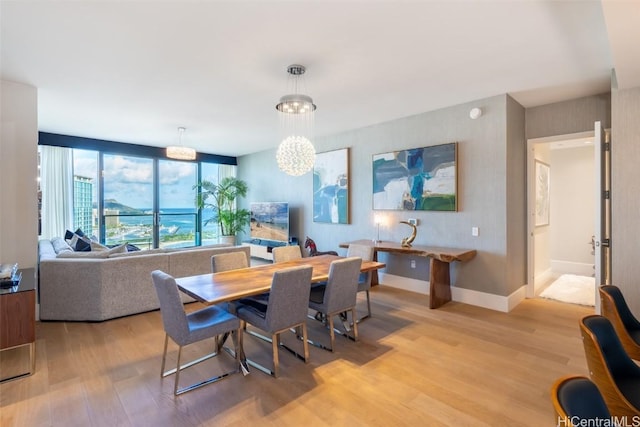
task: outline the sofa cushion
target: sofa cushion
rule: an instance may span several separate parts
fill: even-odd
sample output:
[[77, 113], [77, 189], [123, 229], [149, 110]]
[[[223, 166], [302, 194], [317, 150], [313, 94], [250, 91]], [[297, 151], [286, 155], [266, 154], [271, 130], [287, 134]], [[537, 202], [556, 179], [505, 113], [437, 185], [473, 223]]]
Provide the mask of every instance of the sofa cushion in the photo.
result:
[[56, 254], [60, 254], [62, 252], [72, 252], [73, 250], [65, 240], [60, 237], [55, 237], [51, 239], [51, 243]]
[[38, 248], [39, 252], [38, 255], [39, 261], [55, 259], [57, 254], [50, 240], [46, 239], [41, 239], [38, 243]]
[[108, 258], [110, 252], [106, 251], [65, 251], [58, 254], [57, 258]]
[[142, 250], [131, 252], [127, 252], [117, 253], [110, 255], [110, 258], [131, 257], [133, 256], [146, 255], [153, 254], [166, 253], [165, 249], [161, 248], [155, 248], [153, 249], [146, 250]]

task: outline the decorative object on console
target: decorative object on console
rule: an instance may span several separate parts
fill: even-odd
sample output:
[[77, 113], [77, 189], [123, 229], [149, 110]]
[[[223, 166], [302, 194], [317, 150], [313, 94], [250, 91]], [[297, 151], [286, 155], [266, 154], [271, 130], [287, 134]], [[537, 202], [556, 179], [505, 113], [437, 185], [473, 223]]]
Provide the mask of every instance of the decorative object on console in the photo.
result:
[[179, 137], [179, 144], [176, 146], [168, 146], [166, 149], [166, 155], [168, 158], [180, 160], [196, 160], [196, 150], [192, 148], [184, 146], [182, 142], [182, 138], [184, 133], [187, 129], [184, 127], [178, 127]]
[[[238, 209], [236, 206], [236, 201], [238, 197], [245, 197], [248, 191], [248, 187], [246, 182], [235, 177], [223, 177], [218, 184], [205, 180], [195, 186], [198, 190], [196, 198], [196, 204], [200, 210], [209, 208], [213, 210], [214, 215], [205, 221], [205, 225], [212, 221], [217, 221], [219, 225], [221, 236], [226, 237], [234, 243], [236, 234], [243, 231], [250, 222], [251, 212], [246, 209]], [[213, 203], [206, 202], [211, 196]]]
[[439, 145], [373, 155], [373, 209], [408, 210], [457, 211], [457, 142]]
[[411, 247], [412, 243], [415, 239], [417, 234], [417, 226], [407, 221], [400, 221], [400, 223], [410, 225], [408, 226], [412, 227], [412, 232], [410, 236], [402, 239], [401, 242], [402, 247]]
[[345, 224], [349, 224], [349, 149], [346, 148], [323, 153], [317, 153], [313, 169], [313, 222]]
[[305, 246], [304, 244], [305, 249], [308, 248], [308, 252], [309, 256], [329, 255], [333, 255], [337, 256], [339, 254], [335, 251], [324, 251], [322, 252], [317, 250], [317, 247], [315, 241], [308, 236], [307, 235], [305, 242]]
[[7, 287], [11, 287], [17, 285], [20, 281], [21, 276], [18, 270], [18, 266], [17, 262], [12, 264], [0, 264], [0, 287], [4, 288]]
[[314, 111], [316, 107], [311, 97], [298, 93], [298, 83], [306, 69], [303, 65], [294, 64], [286, 67], [293, 85], [293, 94], [284, 95], [280, 98], [280, 102], [275, 107], [280, 113], [280, 127], [284, 137], [277, 150], [276, 157], [279, 168], [286, 173], [293, 176], [303, 175], [312, 169], [316, 154], [313, 145], [310, 140], [312, 136]]

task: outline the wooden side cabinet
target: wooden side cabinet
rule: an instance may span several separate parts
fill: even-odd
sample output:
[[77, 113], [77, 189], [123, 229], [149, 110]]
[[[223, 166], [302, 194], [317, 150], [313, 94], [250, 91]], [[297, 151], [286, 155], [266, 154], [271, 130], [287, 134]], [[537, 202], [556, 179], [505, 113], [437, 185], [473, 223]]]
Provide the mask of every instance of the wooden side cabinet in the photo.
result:
[[[33, 374], [35, 370], [35, 317], [36, 303], [35, 276], [34, 269], [23, 269], [21, 281], [17, 285], [7, 288], [0, 288], [0, 361], [2, 365], [0, 372], [0, 383]], [[25, 359], [24, 349], [28, 349], [28, 363]]]

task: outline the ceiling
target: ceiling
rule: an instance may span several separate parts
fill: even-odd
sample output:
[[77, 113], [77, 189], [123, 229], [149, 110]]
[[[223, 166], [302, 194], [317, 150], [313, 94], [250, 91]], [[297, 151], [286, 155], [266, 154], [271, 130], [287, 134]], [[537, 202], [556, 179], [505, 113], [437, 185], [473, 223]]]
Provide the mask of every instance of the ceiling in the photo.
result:
[[508, 92], [525, 108], [610, 91], [611, 69], [615, 69], [619, 88], [640, 87], [640, 2], [614, 0], [594, 1], [481, 0], [441, 1], [226, 1], [57, 1], [0, 1], [1, 78], [38, 87], [38, 118], [40, 131], [156, 146], [176, 144], [179, 125], [187, 128], [182, 142], [202, 152], [238, 156], [277, 147], [279, 136], [276, 103], [289, 90], [286, 67], [296, 62], [307, 66], [302, 92], [312, 96], [318, 107], [315, 119], [316, 136], [328, 135]]

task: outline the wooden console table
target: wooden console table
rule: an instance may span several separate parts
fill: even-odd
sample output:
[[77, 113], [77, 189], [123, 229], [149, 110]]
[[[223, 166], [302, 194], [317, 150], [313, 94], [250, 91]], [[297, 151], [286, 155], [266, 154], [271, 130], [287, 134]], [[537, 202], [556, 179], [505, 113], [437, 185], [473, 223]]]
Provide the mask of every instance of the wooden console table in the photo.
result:
[[[377, 261], [377, 252], [384, 252], [400, 254], [421, 256], [430, 258], [430, 274], [429, 278], [430, 290], [430, 302], [429, 307], [433, 309], [443, 305], [451, 300], [450, 267], [450, 263], [456, 261], [464, 262], [472, 259], [477, 254], [476, 250], [437, 247], [419, 246], [404, 247], [399, 243], [387, 241], [382, 241], [376, 242], [366, 239], [356, 240], [356, 241], [342, 243], [338, 246], [342, 248], [348, 248], [349, 244], [358, 244], [372, 246], [374, 247], [374, 260]], [[378, 284], [377, 270], [372, 277], [372, 285]]]

